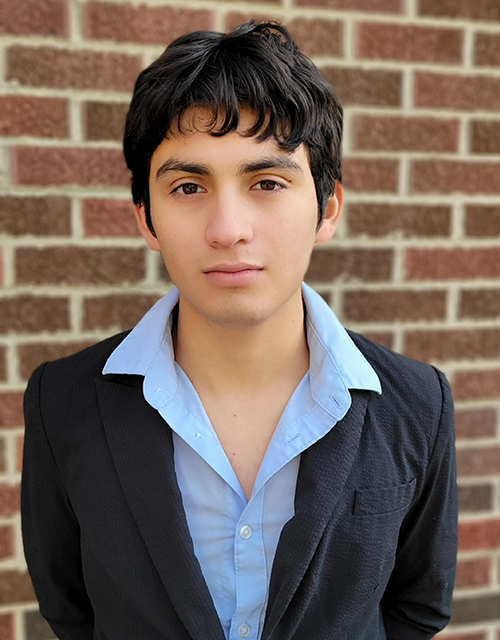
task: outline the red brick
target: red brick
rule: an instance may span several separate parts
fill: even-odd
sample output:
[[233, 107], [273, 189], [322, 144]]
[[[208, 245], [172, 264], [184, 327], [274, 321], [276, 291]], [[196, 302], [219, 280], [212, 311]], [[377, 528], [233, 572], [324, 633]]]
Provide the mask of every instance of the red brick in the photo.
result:
[[390, 279], [393, 266], [393, 251], [384, 249], [351, 249], [328, 248], [313, 251], [311, 262], [306, 276], [307, 280], [315, 282], [328, 282], [334, 280], [351, 280], [355, 279], [363, 281], [384, 281]]
[[20, 375], [25, 381], [29, 378], [31, 374], [37, 366], [44, 362], [55, 360], [64, 357], [81, 350], [91, 345], [95, 341], [90, 341], [78, 340], [80, 341], [62, 342], [36, 343], [21, 344], [18, 346], [19, 368]]
[[130, 186], [130, 176], [124, 160], [123, 154], [119, 149], [100, 148], [81, 148], [37, 147], [22, 146], [12, 149], [12, 179], [14, 184], [59, 185], [65, 184], [90, 185]]
[[466, 214], [465, 225], [466, 235], [473, 237], [484, 237], [484, 238], [500, 236], [500, 207], [496, 206], [486, 206], [478, 205], [476, 206], [470, 206], [466, 207]]
[[[476, 447], [478, 448], [462, 449], [457, 450], [457, 469], [459, 477], [469, 476], [473, 476], [477, 477], [487, 475], [500, 475], [500, 447]], [[500, 537], [498, 541], [500, 547]]]
[[492, 369], [490, 370], [460, 370], [455, 373], [453, 386], [455, 400], [497, 399], [500, 398], [500, 369]]
[[399, 169], [399, 165], [398, 160], [386, 159], [346, 158], [343, 163], [344, 178], [343, 182], [346, 189], [358, 192], [362, 191], [395, 193], [398, 191]]
[[39, 236], [66, 236], [71, 234], [71, 206], [69, 198], [56, 196], [38, 197], [0, 196], [0, 232], [16, 236], [29, 234]]
[[0, 348], [0, 381], [6, 381], [7, 379], [7, 352], [6, 347], [2, 346]]
[[363, 334], [366, 338], [384, 346], [390, 349], [394, 349], [394, 337], [393, 333], [389, 332], [371, 332], [373, 331], [365, 332], [363, 330]]
[[16, 437], [16, 471], [21, 472], [22, 470], [23, 461], [24, 439], [24, 435]]
[[500, 37], [498, 34], [488, 33], [477, 33], [475, 38], [474, 49], [474, 61], [477, 66], [500, 66]]
[[378, 23], [362, 23], [357, 25], [356, 36], [356, 57], [360, 58], [449, 63], [458, 63], [462, 62], [463, 32], [457, 29], [446, 29], [409, 25], [384, 24]]
[[485, 438], [496, 436], [497, 413], [495, 409], [486, 408], [488, 409], [468, 409], [456, 410], [455, 415], [455, 428], [457, 438], [462, 439]]
[[403, 353], [412, 358], [425, 361], [434, 360], [444, 361], [483, 358], [500, 358], [500, 329], [477, 329], [471, 330], [423, 330], [409, 331], [405, 333]]
[[459, 550], [463, 552], [467, 551], [485, 549], [494, 549], [500, 546], [500, 519], [490, 519], [486, 520], [463, 522], [459, 523]]
[[470, 131], [470, 147], [472, 152], [484, 154], [496, 154], [500, 153], [500, 143], [498, 139], [500, 135], [500, 121], [484, 121], [476, 120], [471, 122]]
[[[343, 56], [343, 26], [341, 20], [297, 18], [291, 20], [284, 19], [282, 22], [289, 30], [299, 49], [307, 56]], [[271, 16], [253, 12], [229, 12], [225, 18], [225, 31], [228, 32], [249, 19], [263, 20], [276, 19]]]
[[3, 249], [4, 248], [0, 247], [0, 286], [4, 286], [4, 258]]
[[0, 97], [0, 136], [33, 136], [45, 138], [67, 138], [69, 134], [69, 113], [67, 100], [55, 98], [44, 98], [29, 96], [21, 96], [8, 95]]
[[164, 7], [153, 7], [142, 4], [138, 6], [123, 3], [89, 2], [83, 6], [84, 36], [91, 39], [102, 39], [123, 42], [136, 42], [144, 44], [160, 44], [164, 46], [176, 38], [185, 33], [198, 30], [209, 30], [214, 28], [214, 19], [212, 11], [202, 10], [191, 10], [185, 7], [180, 8]]
[[491, 558], [487, 557], [482, 557], [469, 560], [462, 560], [458, 562], [457, 571], [456, 582], [455, 586], [458, 588], [471, 588], [491, 585], [491, 571], [492, 567]]
[[124, 132], [125, 120], [129, 105], [127, 103], [105, 102], [86, 102], [83, 107], [83, 116], [84, 138], [90, 140], [122, 140]]
[[446, 292], [442, 291], [379, 290], [381, 291], [345, 291], [344, 296], [344, 314], [346, 319], [358, 322], [380, 322], [430, 320], [444, 319], [446, 312]]
[[9, 0], [0, 0], [0, 33], [16, 35], [34, 35], [66, 37], [68, 33], [68, 20], [65, 0], [17, 0], [13, 2]]
[[400, 71], [368, 70], [357, 67], [325, 67], [320, 69], [327, 80], [331, 84], [343, 106], [358, 105], [383, 106], [402, 106], [402, 75]]
[[479, 319], [496, 318], [500, 317], [500, 289], [474, 289], [470, 290], [462, 290], [460, 298], [459, 317], [464, 318], [472, 318]]
[[4, 559], [10, 557], [14, 554], [14, 534], [13, 527], [9, 525], [0, 526], [0, 559]]
[[388, 116], [371, 116], [361, 115], [354, 118], [353, 126], [354, 138], [353, 143], [355, 149], [382, 151], [419, 151], [452, 152], [457, 151], [458, 147], [459, 124], [458, 120], [449, 120], [433, 118], [402, 117]]
[[488, 162], [473, 162], [438, 160], [428, 160], [413, 160], [411, 171], [411, 190], [416, 193], [443, 193], [494, 194], [500, 193], [500, 163]]
[[500, 248], [494, 247], [487, 247], [482, 249], [472, 249], [458, 248], [450, 249], [438, 248], [406, 249], [406, 280], [455, 280], [477, 278], [500, 278]]
[[500, 20], [500, 6], [497, 0], [439, 0], [439, 3], [434, 0], [419, 0], [419, 14], [425, 16], [460, 18], [491, 21]]
[[352, 11], [354, 10], [379, 12], [384, 13], [401, 13], [405, 10], [402, 0], [295, 0], [295, 5], [300, 6], [311, 7], [315, 6], [332, 8], [337, 9], [346, 9]]
[[23, 295], [18, 295], [11, 297], [0, 298], [0, 333], [30, 333], [44, 331], [50, 332], [59, 330], [70, 329], [68, 300], [63, 297], [58, 297]]
[[0, 483], [0, 517], [8, 517], [19, 513], [20, 507], [20, 485], [15, 483], [15, 485], [4, 483]]
[[437, 635], [435, 637], [440, 640], [487, 640], [484, 632], [465, 633], [451, 634], [451, 635], [445, 632]]
[[20, 248], [16, 251], [15, 264], [17, 284], [59, 284], [63, 283], [75, 285], [88, 284], [114, 284], [141, 281], [145, 274], [145, 253], [144, 249], [120, 248], [96, 248], [72, 246], [39, 249], [35, 248]]
[[152, 306], [158, 300], [159, 296], [155, 295], [117, 295], [88, 298], [84, 300], [84, 314], [83, 325], [84, 329], [107, 329], [114, 328], [121, 330], [133, 327]]
[[139, 234], [133, 210], [133, 205], [131, 200], [106, 199], [96, 198], [84, 199], [82, 205], [82, 211], [84, 231], [86, 236], [102, 236], [131, 237], [138, 236]]
[[24, 424], [23, 407], [23, 392], [0, 392], [0, 428], [20, 427]]
[[40, 87], [90, 89], [107, 91], [112, 90], [130, 92], [142, 67], [142, 61], [140, 56], [121, 53], [92, 51], [88, 50], [70, 50], [48, 47], [26, 47], [18, 45], [10, 47], [7, 51], [7, 79], [16, 81], [23, 85]]
[[4, 473], [6, 472], [8, 467], [7, 460], [6, 442], [4, 437], [0, 436], [0, 473]]
[[28, 573], [14, 570], [2, 570], [0, 584], [0, 604], [2, 605], [25, 602], [35, 602], [35, 596], [31, 582]]
[[390, 236], [397, 237], [424, 237], [449, 236], [451, 232], [451, 208], [447, 206], [430, 206], [424, 205], [384, 204], [358, 203], [356, 204], [347, 204], [344, 214], [347, 218], [347, 224], [349, 235], [354, 237], [362, 235], [374, 237]]
[[500, 78], [495, 77], [467, 75], [455, 75], [438, 73], [416, 72], [415, 77], [415, 106], [448, 109], [497, 111], [500, 109]]
[[459, 485], [459, 514], [472, 513], [480, 511], [490, 511], [494, 508], [493, 503], [493, 488], [492, 484], [485, 484], [477, 485], [474, 484], [470, 485]]
[[9, 613], [4, 614], [0, 614], [0, 640], [15, 640], [14, 619], [13, 614]]

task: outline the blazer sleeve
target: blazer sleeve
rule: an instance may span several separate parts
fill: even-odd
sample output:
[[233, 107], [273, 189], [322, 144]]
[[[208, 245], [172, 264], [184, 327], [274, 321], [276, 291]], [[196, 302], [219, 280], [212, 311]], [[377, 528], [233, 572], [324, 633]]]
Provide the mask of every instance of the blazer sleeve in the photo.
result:
[[30, 380], [26, 391], [24, 404], [26, 429], [25, 435], [21, 495], [22, 528], [24, 549], [29, 571], [42, 613], [60, 640], [92, 640], [94, 629], [92, 607], [87, 594], [83, 577], [80, 552], [80, 535], [78, 523], [67, 496], [46, 433], [41, 410], [40, 391], [45, 365], [41, 365], [34, 373]]
[[455, 442], [453, 419], [453, 405], [450, 388], [443, 374], [437, 371], [442, 396], [441, 415], [436, 438], [421, 490], [416, 503], [407, 515], [401, 531], [395, 567], [382, 600], [382, 612], [388, 640], [426, 640], [431, 638], [443, 628], [450, 619], [452, 594], [455, 579], [458, 537], [458, 500], [456, 479]]

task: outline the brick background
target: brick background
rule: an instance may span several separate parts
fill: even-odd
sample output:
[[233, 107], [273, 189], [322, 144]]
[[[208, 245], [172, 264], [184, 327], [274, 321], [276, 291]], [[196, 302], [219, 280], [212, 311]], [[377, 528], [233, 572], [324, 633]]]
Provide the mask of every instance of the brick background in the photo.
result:
[[500, 640], [500, 17], [499, 0], [263, 0], [259, 2], [219, 0], [112, 0], [0, 0], [0, 381], [0, 640], [53, 640], [53, 634], [38, 613], [22, 556], [18, 518], [23, 388], [32, 370], [41, 362], [66, 355], [134, 324], [149, 306], [171, 286], [158, 255], [146, 251], [136, 229], [120, 142], [130, 93], [139, 71], [161, 53], [171, 39], [192, 28], [226, 30], [249, 18], [276, 18], [288, 26], [302, 50], [317, 63], [345, 106], [345, 168], [346, 208], [336, 238], [314, 252], [308, 278], [348, 327], [403, 353], [435, 364], [448, 375], [455, 394], [460, 500], [460, 561], [452, 623], [441, 637], [450, 640]]

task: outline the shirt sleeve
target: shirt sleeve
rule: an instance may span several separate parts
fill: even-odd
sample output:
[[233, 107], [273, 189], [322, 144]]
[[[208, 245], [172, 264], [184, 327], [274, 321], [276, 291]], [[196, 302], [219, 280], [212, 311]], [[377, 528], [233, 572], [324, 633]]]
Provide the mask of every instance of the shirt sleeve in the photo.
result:
[[45, 366], [41, 365], [32, 375], [26, 391], [24, 404], [26, 429], [25, 434], [21, 495], [21, 506], [23, 541], [25, 554], [29, 571], [42, 613], [60, 640], [92, 640], [94, 631], [93, 612], [85, 587], [82, 571], [80, 551], [80, 533], [78, 523], [69, 501], [47, 437], [42, 415], [40, 398], [41, 382]]

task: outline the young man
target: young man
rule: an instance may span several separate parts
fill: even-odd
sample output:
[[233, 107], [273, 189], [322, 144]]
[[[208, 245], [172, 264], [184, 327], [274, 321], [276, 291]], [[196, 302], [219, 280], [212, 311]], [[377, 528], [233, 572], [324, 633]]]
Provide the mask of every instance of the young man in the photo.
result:
[[32, 377], [26, 395], [26, 431], [23, 488], [23, 532], [27, 561], [43, 614], [62, 640], [258, 640], [424, 640], [432, 637], [448, 622], [455, 569], [457, 513], [451, 396], [443, 375], [429, 366], [411, 361], [355, 335], [349, 336], [320, 297], [302, 283], [314, 245], [333, 237], [342, 208], [340, 156], [342, 110], [328, 84], [280, 25], [249, 22], [227, 35], [202, 31], [178, 38], [138, 79], [127, 120], [124, 148], [130, 170], [138, 225], [151, 250], [160, 251], [176, 288], [158, 302], [134, 329], [63, 360], [40, 366]]

